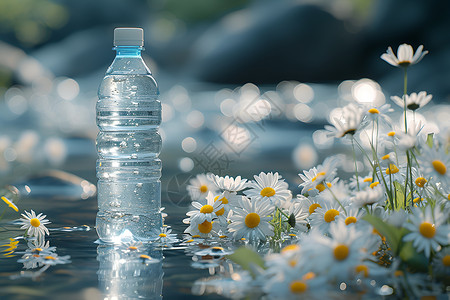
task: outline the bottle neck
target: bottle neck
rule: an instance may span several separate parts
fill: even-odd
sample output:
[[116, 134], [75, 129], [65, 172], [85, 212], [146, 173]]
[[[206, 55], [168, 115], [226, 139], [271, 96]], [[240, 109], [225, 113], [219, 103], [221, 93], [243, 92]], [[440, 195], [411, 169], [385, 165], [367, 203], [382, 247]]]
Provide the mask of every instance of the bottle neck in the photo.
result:
[[144, 48], [140, 46], [117, 46], [112, 49], [116, 51], [116, 57], [140, 57], [141, 55], [141, 51], [145, 49]]

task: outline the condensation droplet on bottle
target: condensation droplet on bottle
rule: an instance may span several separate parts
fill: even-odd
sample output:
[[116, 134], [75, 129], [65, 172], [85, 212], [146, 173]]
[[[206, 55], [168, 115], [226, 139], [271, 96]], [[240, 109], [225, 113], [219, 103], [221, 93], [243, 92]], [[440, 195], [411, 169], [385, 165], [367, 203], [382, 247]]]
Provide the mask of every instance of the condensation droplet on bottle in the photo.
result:
[[134, 174], [136, 175], [140, 173], [139, 172], [138, 170], [134, 170], [133, 173]]
[[134, 222], [139, 222], [140, 218], [138, 215], [133, 215], [132, 219], [130, 219]]
[[143, 183], [137, 183], [136, 186], [138, 188], [142, 188], [143, 187]]
[[137, 159], [138, 157], [139, 156], [135, 153], [134, 153], [130, 155], [130, 158], [133, 159]]
[[111, 208], [112, 207], [120, 207], [120, 202], [116, 200], [112, 201], [110, 203]]
[[141, 147], [140, 146], [140, 143], [134, 143], [134, 147], [137, 148]]
[[120, 147], [123, 148], [127, 147], [127, 142], [123, 141], [120, 143]]

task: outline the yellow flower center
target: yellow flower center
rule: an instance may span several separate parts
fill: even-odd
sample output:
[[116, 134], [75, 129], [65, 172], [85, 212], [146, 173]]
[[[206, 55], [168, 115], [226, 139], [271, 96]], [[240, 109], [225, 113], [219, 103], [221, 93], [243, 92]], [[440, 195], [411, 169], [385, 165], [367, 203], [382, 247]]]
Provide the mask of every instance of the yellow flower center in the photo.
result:
[[319, 184], [315, 186], [317, 187], [314, 187], [318, 190], [320, 191], [318, 192], [323, 192], [326, 188], [324, 184], [322, 183]]
[[201, 193], [206, 193], [208, 191], [208, 187], [205, 185], [201, 185], [200, 188], [199, 187]]
[[146, 259], [151, 259], [151, 257], [147, 255], [140, 255], [140, 258], [145, 260]]
[[139, 249], [135, 246], [129, 246], [128, 249], [131, 250], [136, 250]]
[[297, 265], [297, 261], [292, 259], [293, 260], [289, 260], [289, 264], [291, 267], [295, 267]]
[[309, 213], [311, 214], [315, 212], [315, 211], [319, 206], [321, 209], [321, 205], [317, 203], [312, 203], [314, 204], [310, 205], [309, 209]]
[[394, 164], [389, 164], [389, 168], [386, 169], [386, 173], [387, 175], [392, 174], [398, 173], [399, 171], [398, 167]]
[[48, 260], [56, 260], [56, 258], [52, 256], [46, 256], [45, 259]]
[[414, 199], [413, 202], [414, 203], [418, 203], [422, 201], [423, 199], [424, 198], [418, 197]]
[[381, 183], [378, 182], [374, 182], [370, 184], [370, 188], [372, 189]]
[[400, 270], [396, 270], [394, 273], [394, 275], [395, 277], [399, 277], [404, 275], [403, 271]]
[[390, 158], [390, 156], [388, 153], [386, 156], [385, 154], [382, 158], [382, 160], [385, 160]]
[[162, 233], [158, 235], [160, 236], [158, 237], [166, 237], [168, 236], [164, 233]]
[[194, 241], [193, 239], [188, 239], [190, 240], [185, 241], [185, 243], [190, 243]]
[[346, 259], [347, 258], [349, 254], [349, 250], [348, 246], [342, 244], [337, 246], [334, 249], [334, 256], [337, 260], [341, 261]]
[[422, 222], [419, 227], [419, 231], [421, 234], [423, 236], [430, 239], [434, 237], [436, 233], [436, 229], [434, 225], [428, 222]]
[[390, 137], [391, 137], [395, 136], [395, 132], [393, 131], [389, 132], [387, 135]]
[[437, 172], [441, 175], [445, 175], [447, 170], [447, 169], [443, 162], [438, 160], [434, 160], [432, 163], [433, 166], [436, 171]]
[[348, 225], [354, 223], [358, 222], [357, 221], [356, 217], [352, 216], [350, 216], [345, 219], [345, 224]]
[[379, 114], [379, 110], [375, 108], [372, 108], [368, 110], [369, 113], [374, 114]]
[[372, 182], [373, 178], [369, 177], [367, 178], [366, 178], [362, 181], [366, 183], [368, 182]]
[[335, 217], [340, 214], [338, 210], [334, 209], [329, 209], [324, 215], [324, 220], [328, 223], [329, 223], [335, 220]]
[[317, 174], [313, 179], [312, 177], [312, 182], [313, 182], [320, 176], [325, 176], [326, 174], [327, 173], [323, 171], [318, 173]]
[[200, 238], [200, 235], [193, 235], [192, 238]]
[[364, 277], [366, 277], [367, 278], [369, 274], [369, 270], [367, 266], [365, 265], [359, 265], [355, 267], [356, 274], [357, 273], [363, 273]]
[[305, 274], [302, 278], [302, 279], [306, 281], [312, 279], [316, 277], [315, 273], [311, 272], [309, 272]]
[[420, 187], [423, 188], [424, 186], [427, 182], [427, 180], [423, 177], [419, 177], [415, 180], [415, 184]]
[[212, 229], [212, 222], [204, 221], [204, 222], [198, 225], [198, 230], [202, 233], [206, 234], [210, 232]]
[[290, 285], [290, 291], [295, 294], [297, 294], [302, 293], [306, 291], [308, 287], [307, 284], [302, 281], [293, 281]]
[[42, 250], [42, 248], [36, 248], [31, 252], [41, 252]]
[[39, 219], [35, 218], [31, 219], [30, 222], [31, 226], [35, 227], [39, 227], [41, 223]]
[[245, 218], [245, 222], [246, 226], [250, 228], [254, 228], [258, 226], [260, 222], [260, 216], [256, 213], [249, 213]]
[[204, 214], [208, 213], [212, 213], [214, 209], [213, 210], [213, 206], [209, 205], [205, 205], [200, 209], [200, 213], [204, 213]]
[[[227, 204], [229, 203], [226, 197], [222, 197], [220, 200], [218, 195], [214, 198], [214, 202], [219, 201], [217, 200], [222, 201], [223, 204]], [[224, 207], [222, 208], [216, 212], [217, 217], [218, 216], [222, 216], [225, 212], [225, 208]]]
[[276, 194], [274, 193], [276, 193], [274, 189], [270, 187], [265, 187], [265, 188], [261, 190], [260, 194], [262, 195], [260, 196], [266, 197], [270, 197], [274, 195]]
[[281, 253], [287, 253], [285, 252], [295, 251], [300, 249], [300, 246], [296, 244], [292, 244], [285, 246], [281, 251]]
[[214, 202], [218, 201], [218, 200], [222, 201], [223, 204], [228, 204], [229, 202], [227, 198], [225, 197], [221, 197], [223, 198], [219, 199], [219, 196], [217, 196], [214, 198]]
[[442, 258], [442, 262], [445, 267], [450, 267], [450, 255], [446, 255]]

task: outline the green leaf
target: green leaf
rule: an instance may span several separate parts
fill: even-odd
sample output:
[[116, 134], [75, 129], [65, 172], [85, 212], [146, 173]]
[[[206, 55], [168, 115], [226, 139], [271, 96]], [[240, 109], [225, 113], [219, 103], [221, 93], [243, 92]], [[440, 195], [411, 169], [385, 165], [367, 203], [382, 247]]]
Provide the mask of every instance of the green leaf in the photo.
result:
[[427, 136], [426, 144], [431, 148], [433, 147], [433, 133], [429, 133]]
[[428, 271], [428, 260], [423, 253], [417, 253], [416, 249], [413, 246], [412, 242], [406, 242], [408, 243], [403, 243], [399, 252], [399, 255], [402, 260], [403, 261], [407, 263], [408, 267], [412, 269], [413, 271], [426, 272]]
[[397, 254], [397, 252], [402, 241], [403, 236], [405, 232], [403, 228], [398, 228], [385, 222], [381, 219], [372, 215], [365, 215], [362, 219], [370, 223], [381, 235], [385, 237], [387, 242], [393, 253]]
[[249, 271], [252, 275], [253, 276], [255, 276], [251, 267], [251, 265], [255, 265], [262, 268], [263, 269], [265, 269], [264, 261], [262, 257], [256, 252], [248, 247], [240, 247], [232, 254], [227, 256], [227, 259], [228, 258], [239, 265], [245, 270]]

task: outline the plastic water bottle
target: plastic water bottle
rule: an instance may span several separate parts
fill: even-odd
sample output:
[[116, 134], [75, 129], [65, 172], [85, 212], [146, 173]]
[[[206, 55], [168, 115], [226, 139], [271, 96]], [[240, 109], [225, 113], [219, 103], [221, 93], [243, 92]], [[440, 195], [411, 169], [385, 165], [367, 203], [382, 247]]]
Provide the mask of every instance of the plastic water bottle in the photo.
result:
[[97, 125], [100, 131], [96, 140], [98, 156], [97, 163], [98, 191], [98, 209], [96, 225], [99, 238], [103, 241], [109, 243], [121, 242], [127, 240], [148, 240], [151, 229], [161, 226], [162, 219], [160, 211], [161, 201], [160, 179], [161, 175], [161, 162], [158, 157], [161, 149], [161, 138], [158, 132], [158, 128], [161, 122], [161, 107], [158, 86], [149, 69], [145, 64], [141, 56], [143, 48], [143, 30], [139, 28], [116, 28], [114, 32], [114, 50], [116, 50], [116, 57], [106, 73], [99, 87], [97, 106]]

